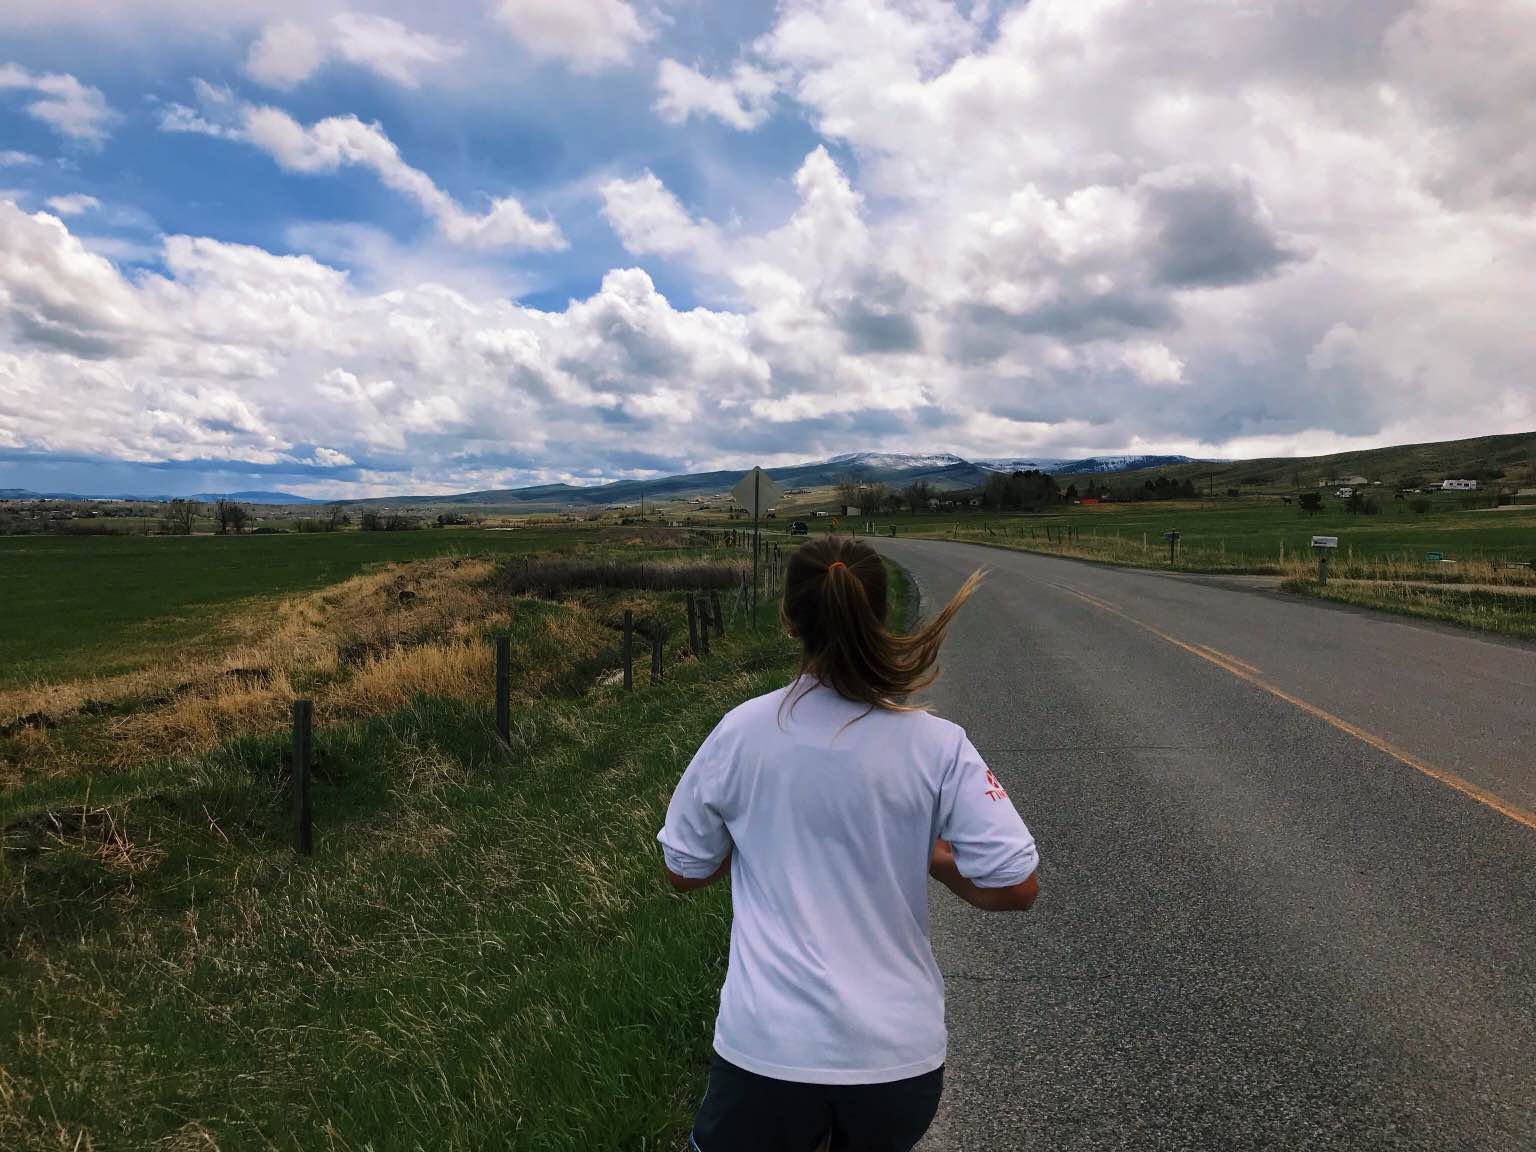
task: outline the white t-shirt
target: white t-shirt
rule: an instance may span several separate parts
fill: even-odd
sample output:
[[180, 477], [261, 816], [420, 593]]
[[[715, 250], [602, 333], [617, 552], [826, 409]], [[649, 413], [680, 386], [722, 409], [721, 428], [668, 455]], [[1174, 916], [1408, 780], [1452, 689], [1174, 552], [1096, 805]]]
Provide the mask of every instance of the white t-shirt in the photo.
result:
[[744, 1069], [778, 1079], [824, 1084], [881, 1083], [931, 1072], [945, 1061], [944, 985], [929, 943], [928, 868], [932, 843], [939, 835], [952, 843], [960, 872], [981, 887], [1006, 887], [1026, 880], [1039, 863], [1033, 837], [960, 726], [923, 712], [872, 711], [808, 680], [786, 688], [751, 700], [728, 713], [702, 745], [676, 787], [659, 839], [668, 869], [684, 878], [708, 877], [734, 846], [731, 868], [733, 918], [728, 972], [721, 994], [713, 1047], [721, 1056]]

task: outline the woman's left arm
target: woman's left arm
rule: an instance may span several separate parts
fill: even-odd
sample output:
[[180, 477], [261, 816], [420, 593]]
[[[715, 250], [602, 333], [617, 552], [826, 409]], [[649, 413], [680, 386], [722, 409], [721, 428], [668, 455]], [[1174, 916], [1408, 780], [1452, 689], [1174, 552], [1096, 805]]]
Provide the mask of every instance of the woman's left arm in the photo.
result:
[[729, 872], [733, 853], [732, 848], [726, 854], [718, 867], [709, 876], [701, 878], [687, 878], [672, 872], [670, 868], [665, 869], [668, 881], [676, 891], [684, 893], [707, 887], [719, 880]]

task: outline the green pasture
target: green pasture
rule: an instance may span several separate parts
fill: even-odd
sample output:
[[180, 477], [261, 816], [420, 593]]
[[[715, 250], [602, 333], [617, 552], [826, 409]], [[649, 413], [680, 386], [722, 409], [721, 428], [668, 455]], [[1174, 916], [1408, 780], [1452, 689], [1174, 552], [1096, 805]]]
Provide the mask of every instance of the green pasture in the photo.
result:
[[[1536, 560], [1536, 506], [1496, 510], [1467, 510], [1446, 499], [1435, 499], [1429, 511], [1419, 514], [1387, 495], [1376, 515], [1350, 514], [1331, 499], [1320, 513], [1310, 515], [1273, 497], [1167, 502], [1136, 502], [1067, 506], [1041, 514], [1001, 513], [971, 509], [954, 513], [888, 513], [872, 518], [879, 534], [894, 526], [899, 535], [1035, 535], [1043, 544], [1047, 530], [1074, 529], [1080, 541], [1117, 537], [1128, 547], [1146, 545], [1149, 562], [1167, 558], [1163, 532], [1178, 530], [1183, 553], [1228, 560], [1228, 566], [1276, 564], [1283, 545], [1287, 559], [1311, 554], [1309, 542], [1314, 534], [1339, 537], [1340, 556], [1422, 560], [1425, 552], [1440, 551], [1447, 560], [1495, 559], [1513, 562]], [[817, 532], [828, 520], [813, 521]]]
[[670, 658], [663, 684], [564, 690], [517, 706], [509, 748], [496, 740], [490, 704], [420, 697], [401, 713], [315, 732], [315, 855], [294, 855], [282, 734], [237, 740], [205, 755], [99, 779], [52, 781], [8, 799], [0, 824], [0, 1148], [15, 1149], [419, 1150], [660, 1152], [680, 1147], [707, 1072], [711, 1023], [728, 952], [728, 886], [680, 897], [664, 884], [655, 834], [686, 761], [724, 711], [791, 678], [796, 654], [764, 603], [758, 631], [737, 624], [704, 659]]
[[194, 642], [215, 628], [219, 611], [238, 601], [305, 591], [345, 580], [374, 564], [450, 554], [498, 555], [564, 548], [599, 547], [606, 537], [600, 530], [575, 526], [493, 531], [469, 529], [230, 536], [42, 536], [0, 537], [0, 688], [43, 678], [123, 671], [150, 654]]

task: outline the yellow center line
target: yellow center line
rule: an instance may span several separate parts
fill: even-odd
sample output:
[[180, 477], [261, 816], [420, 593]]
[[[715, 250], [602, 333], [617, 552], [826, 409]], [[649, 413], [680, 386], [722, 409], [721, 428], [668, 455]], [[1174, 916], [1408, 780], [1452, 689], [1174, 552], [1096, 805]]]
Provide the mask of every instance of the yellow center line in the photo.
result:
[[1196, 646], [1206, 653], [1216, 657], [1225, 662], [1237, 666], [1254, 675], [1261, 675], [1261, 670], [1255, 666], [1214, 648], [1208, 645], [1198, 644]]
[[1445, 785], [1523, 826], [1536, 830], [1536, 813], [1507, 800], [1452, 772], [1433, 766], [1382, 738], [1280, 688], [1264, 679], [1251, 667], [1215, 650], [1184, 641], [1115, 607], [1086, 593], [1062, 584], [1053, 584], [1064, 591], [1122, 619], [1163, 640], [1206, 661], [1280, 699], [1424, 775]]

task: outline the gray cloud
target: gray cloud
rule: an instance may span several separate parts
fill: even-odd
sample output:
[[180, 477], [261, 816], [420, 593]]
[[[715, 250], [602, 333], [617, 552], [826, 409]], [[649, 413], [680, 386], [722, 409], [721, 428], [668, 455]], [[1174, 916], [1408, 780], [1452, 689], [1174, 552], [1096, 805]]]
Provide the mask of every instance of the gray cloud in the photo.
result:
[[1177, 288], [1225, 287], [1253, 282], [1274, 275], [1297, 256], [1278, 239], [1251, 185], [1243, 180], [1198, 177], [1150, 182], [1145, 191], [1155, 237], [1150, 254], [1156, 280]]
[[119, 333], [96, 331], [62, 322], [52, 317], [19, 310], [12, 313], [10, 320], [16, 334], [22, 342], [88, 360], [106, 360], [121, 354], [127, 350], [131, 342]]

